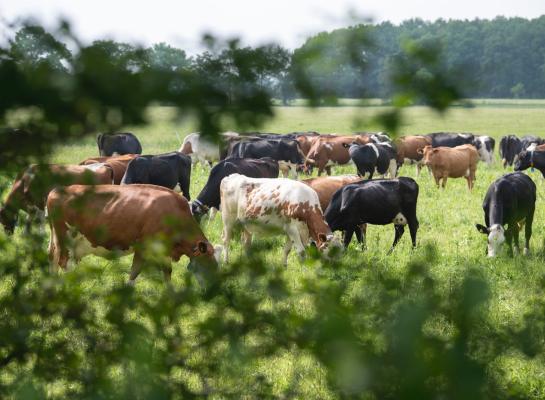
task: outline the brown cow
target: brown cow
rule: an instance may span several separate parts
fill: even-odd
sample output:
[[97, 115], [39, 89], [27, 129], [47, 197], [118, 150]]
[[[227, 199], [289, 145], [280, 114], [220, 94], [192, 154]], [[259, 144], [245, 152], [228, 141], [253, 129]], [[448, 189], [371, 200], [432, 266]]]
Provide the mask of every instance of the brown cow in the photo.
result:
[[398, 167], [405, 163], [416, 163], [417, 176], [419, 176], [422, 165], [422, 153], [420, 151], [426, 146], [431, 144], [431, 137], [425, 136], [403, 136], [394, 141], [397, 151], [397, 159]]
[[83, 165], [104, 164], [112, 168], [114, 176], [113, 180], [114, 184], [120, 184], [123, 177], [126, 171], [129, 162], [133, 159], [139, 156], [138, 154], [127, 154], [127, 155], [104, 157], [95, 157], [89, 158], [79, 163], [79, 165]]
[[361, 144], [366, 144], [370, 142], [369, 135], [365, 134], [360, 135], [350, 136], [342, 136], [324, 135], [315, 141], [308, 153], [305, 162], [305, 171], [310, 172], [314, 166], [318, 168], [318, 177], [325, 170], [328, 175], [331, 175], [331, 166], [335, 164], [341, 165], [346, 164], [350, 161], [350, 156], [347, 148], [342, 145], [346, 144], [350, 144], [354, 142]]
[[169, 260], [178, 261], [183, 254], [190, 258], [189, 269], [210, 278], [217, 269], [217, 261], [214, 248], [204, 235], [198, 224], [192, 217], [188, 202], [184, 197], [168, 189], [152, 185], [135, 184], [123, 186], [111, 185], [101, 185], [93, 187], [77, 185], [51, 191], [47, 199], [47, 210], [50, 217], [51, 236], [49, 247], [50, 261], [66, 270], [70, 246], [77, 260], [89, 252], [101, 255], [108, 254], [113, 251], [123, 251], [134, 252], [129, 282], [133, 284], [145, 261], [160, 265], [163, 270], [165, 280], [170, 280], [172, 268]]
[[330, 202], [331, 198], [336, 191], [345, 185], [356, 182], [362, 179], [356, 175], [340, 175], [342, 176], [319, 177], [302, 180], [301, 182], [309, 186], [317, 192], [322, 210], [325, 211]]
[[456, 178], [461, 177], [465, 177], [467, 181], [470, 191], [473, 187], [479, 154], [473, 145], [466, 144], [466, 145], [457, 146], [452, 148], [448, 147], [439, 147], [433, 148], [429, 145], [424, 147], [421, 151], [423, 155], [423, 164], [430, 167], [436, 183], [438, 188], [442, 178], [442, 187], [445, 188], [448, 177]]
[[65, 186], [73, 184], [85, 184], [89, 185], [102, 184], [111, 184], [113, 181], [113, 168], [102, 164], [95, 168], [89, 166], [71, 165], [45, 164], [39, 165], [33, 164], [18, 176], [11, 189], [2, 208], [0, 210], [0, 223], [4, 226], [5, 232], [12, 234], [17, 221], [18, 211], [22, 209], [31, 215], [29, 222], [45, 208], [45, 204], [48, 193], [54, 188], [60, 186]]

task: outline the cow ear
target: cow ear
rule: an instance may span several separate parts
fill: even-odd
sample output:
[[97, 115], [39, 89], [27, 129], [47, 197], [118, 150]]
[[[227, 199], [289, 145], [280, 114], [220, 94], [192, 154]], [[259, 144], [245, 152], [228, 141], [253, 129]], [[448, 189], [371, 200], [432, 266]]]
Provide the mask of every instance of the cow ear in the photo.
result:
[[320, 233], [319, 235], [318, 233], [318, 238], [319, 242], [325, 242], [327, 241], [327, 237], [326, 234], [322, 233]]
[[200, 253], [205, 254], [206, 254], [208, 250], [208, 246], [206, 242], [202, 241], [201, 240], [198, 244], [198, 248]]
[[486, 227], [480, 224], [477, 224], [475, 225], [478, 231], [483, 234], [489, 234], [489, 229]]

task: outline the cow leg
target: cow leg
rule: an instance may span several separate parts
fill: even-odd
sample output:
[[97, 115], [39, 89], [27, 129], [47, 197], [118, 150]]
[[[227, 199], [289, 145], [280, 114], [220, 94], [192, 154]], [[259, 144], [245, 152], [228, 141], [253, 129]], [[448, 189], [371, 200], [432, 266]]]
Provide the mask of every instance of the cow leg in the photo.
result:
[[445, 175], [442, 179], [442, 188], [445, 189], [446, 187], [446, 185], [448, 177], [446, 176]]
[[530, 251], [530, 249], [529, 244], [532, 233], [533, 213], [533, 209], [530, 214], [526, 217], [525, 224], [525, 242], [524, 255], [528, 255]]
[[209, 211], [209, 219], [208, 223], [210, 223], [214, 220], [216, 215], [218, 211], [215, 207], [211, 207]]
[[132, 263], [129, 280], [128, 283], [129, 285], [133, 285], [135, 284], [135, 280], [139, 274], [141, 270], [143, 261], [143, 258], [140, 252], [140, 250], [135, 250]]
[[505, 237], [508, 248], [508, 255], [512, 257], [513, 255], [513, 248], [512, 243], [513, 235], [512, 228], [513, 228], [510, 224], [505, 232]]
[[418, 231], [419, 224], [415, 214], [414, 218], [412, 218], [408, 219], [408, 223], [412, 244], [413, 248], [416, 248], [417, 231]]
[[391, 159], [390, 162], [389, 167], [389, 171], [388, 171], [390, 179], [392, 179], [396, 178], [397, 174], [397, 162], [395, 159]]
[[51, 221], [50, 226], [51, 230], [49, 246], [49, 258], [52, 264], [52, 268], [53, 270], [55, 265], [66, 271], [69, 256], [68, 252], [68, 248], [66, 247], [67, 235], [67, 227], [63, 222], [59, 221]]
[[225, 213], [222, 215], [224, 216], [223, 227], [222, 235], [223, 245], [224, 247], [223, 252], [224, 262], [227, 263], [229, 258], [229, 246], [232, 234], [232, 221], [229, 219], [225, 217]]
[[359, 243], [361, 244], [362, 250], [366, 250], [366, 236], [367, 224], [363, 224], [358, 226], [355, 230], [356, 237]]
[[331, 166], [326, 166], [325, 169], [328, 176], [331, 176], [332, 174], [331, 170]]
[[389, 254], [391, 254], [393, 250], [401, 238], [404, 232], [404, 225], [394, 225], [395, 231], [395, 237], [392, 245], [388, 253]]
[[520, 252], [519, 241], [519, 227], [517, 223], [516, 222], [512, 228], [513, 230], [513, 240], [514, 250], [516, 254], [519, 254]]
[[436, 185], [439, 190], [440, 187], [440, 183], [441, 177], [439, 175], [435, 175], [434, 173], [434, 178]]
[[422, 166], [423, 165], [419, 162], [417, 162], [416, 165], [416, 177], [418, 178], [421, 172]]
[[293, 245], [293, 243], [292, 239], [288, 236], [283, 250], [283, 264], [286, 268], [287, 267], [288, 261], [288, 257]]
[[289, 238], [291, 239], [292, 243], [301, 259], [304, 259], [305, 252], [305, 248], [301, 234], [299, 230], [300, 228], [295, 224], [293, 223], [288, 225], [286, 230]]
[[345, 248], [349, 248], [348, 247], [352, 239], [355, 229], [351, 227], [351, 228], [348, 229], [344, 231], [343, 238], [343, 243]]

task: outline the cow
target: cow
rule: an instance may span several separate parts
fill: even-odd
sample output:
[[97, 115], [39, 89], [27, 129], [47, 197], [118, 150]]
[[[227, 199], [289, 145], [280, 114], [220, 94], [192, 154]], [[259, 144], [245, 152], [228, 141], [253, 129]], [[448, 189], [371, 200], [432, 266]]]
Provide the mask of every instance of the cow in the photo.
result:
[[502, 164], [504, 168], [508, 165], [511, 166], [517, 161], [518, 155], [532, 145], [532, 144], [539, 145], [543, 144], [543, 139], [536, 136], [531, 135], [527, 135], [520, 139], [514, 135], [509, 135], [502, 137], [499, 148], [499, 152], [502, 159]]
[[[545, 179], [545, 145], [536, 146], [532, 145], [527, 149], [522, 151], [518, 156], [514, 166], [514, 171], [521, 171], [525, 170], [529, 168], [535, 168], [539, 170]], [[544, 150], [537, 149], [539, 148]]]
[[133, 133], [127, 132], [123, 133], [102, 133], [97, 136], [97, 143], [100, 156], [108, 156], [130, 154], [142, 154], [142, 147], [137, 137]]
[[290, 170], [296, 177], [297, 173], [297, 166], [303, 164], [305, 157], [302, 152], [297, 141], [293, 139], [259, 139], [261, 140], [239, 141], [233, 146], [232, 151], [228, 158], [245, 158], [258, 159], [264, 157], [269, 157], [277, 161], [284, 177], [288, 176]]
[[[416, 247], [417, 232], [419, 225], [416, 212], [419, 189], [418, 185], [412, 178], [402, 177], [391, 180], [365, 180], [345, 186], [335, 192], [328, 207], [325, 212], [325, 219], [332, 231], [344, 231], [344, 246], [348, 247], [354, 233], [358, 231], [361, 224], [383, 225], [394, 224], [395, 232], [395, 238], [389, 252], [393, 251], [403, 234], [405, 225], [409, 226], [413, 248]], [[364, 236], [360, 241], [365, 247]]]
[[282, 178], [252, 178], [237, 174], [232, 174], [222, 180], [220, 187], [221, 199], [221, 209], [223, 224], [224, 258], [228, 261], [229, 245], [235, 225], [241, 224], [243, 231], [244, 242], [247, 247], [251, 242], [252, 234], [270, 233], [272, 229], [281, 229], [288, 237], [284, 249], [283, 264], [287, 265], [288, 255], [294, 245], [301, 258], [311, 237], [319, 250], [323, 251], [327, 249], [333, 237], [329, 228], [324, 220], [317, 193], [311, 188], [298, 181]]
[[477, 151], [473, 145], [466, 144], [452, 148], [448, 147], [440, 147], [434, 148], [427, 146], [422, 150], [423, 158], [423, 164], [429, 166], [431, 170], [438, 188], [442, 179], [442, 188], [446, 188], [446, 182], [449, 177], [454, 178], [465, 177], [467, 181], [469, 190], [472, 190], [476, 178], [475, 173], [479, 156]]
[[327, 175], [331, 175], [331, 167], [336, 164], [339, 165], [344, 165], [351, 161], [348, 149], [343, 145], [347, 144], [349, 145], [355, 142], [359, 144], [366, 144], [370, 142], [370, 139], [368, 135], [347, 136], [336, 136], [332, 135], [326, 136], [324, 135], [315, 141], [306, 157], [305, 164], [305, 172], [310, 173], [314, 167], [318, 167], [318, 176], [320, 176], [325, 169]]
[[96, 164], [92, 167], [88, 166], [48, 164], [34, 164], [18, 175], [3, 205], [0, 209], [0, 222], [7, 234], [12, 234], [16, 225], [19, 209], [29, 214], [29, 224], [34, 219], [42, 216], [48, 194], [54, 187], [76, 184], [86, 184], [90, 185], [103, 184], [111, 184], [113, 180], [113, 169], [105, 164]]
[[[184, 139], [179, 151], [180, 152], [186, 155], [190, 155], [192, 159], [193, 164], [201, 163], [203, 165], [207, 165], [212, 166], [214, 162], [218, 162], [220, 159], [220, 143], [216, 143], [204, 137], [199, 133], [189, 133]], [[226, 138], [237, 137], [240, 135], [235, 132], [225, 132], [221, 134], [222, 139]]]
[[138, 154], [126, 154], [128, 155], [105, 157], [92, 157], [82, 161], [78, 165], [87, 165], [87, 166], [104, 164], [112, 168], [113, 172], [113, 183], [119, 185], [126, 171], [129, 162], [133, 159], [139, 156]]
[[427, 136], [403, 136], [394, 141], [397, 151], [397, 163], [399, 168], [405, 163], [415, 163], [416, 165], [417, 176], [419, 176], [422, 165], [422, 153], [419, 153], [424, 147], [431, 144], [431, 138]]
[[474, 140], [473, 144], [478, 151], [480, 160], [484, 162], [489, 166], [491, 166], [494, 160], [494, 155], [495, 141], [492, 137], [484, 135], [474, 136]]
[[460, 146], [466, 144], [473, 144], [474, 140], [474, 135], [467, 133], [457, 133], [439, 132], [426, 135], [431, 138], [432, 144], [431, 142], [432, 147], [455, 147]]
[[[88, 253], [104, 256], [109, 255], [113, 252], [134, 252], [129, 281], [132, 285], [145, 262], [162, 266], [165, 280], [170, 280], [172, 269], [169, 260], [178, 261], [183, 254], [190, 258], [189, 269], [205, 275], [213, 274], [217, 267], [217, 252], [204, 235], [196, 222], [192, 218], [187, 200], [178, 194], [168, 189], [152, 185], [132, 185], [128, 186], [100, 185], [92, 188], [80, 185], [74, 185], [58, 190], [52, 190], [47, 199], [47, 208], [51, 231], [49, 247], [49, 256], [52, 264], [66, 270], [71, 247], [76, 262]], [[163, 245], [157, 246], [157, 241]]]
[[368, 179], [372, 179], [374, 173], [376, 172], [384, 177], [388, 174], [390, 178], [395, 178], [397, 174], [397, 156], [396, 151], [392, 145], [388, 143], [369, 143], [364, 145], [360, 145], [356, 143], [352, 143], [351, 145], [343, 144], [343, 146], [348, 148], [350, 157], [356, 166], [358, 174], [366, 179], [368, 173]]
[[179, 185], [180, 189], [186, 198], [190, 201], [191, 158], [179, 152], [173, 152], [157, 155], [150, 155], [140, 156], [129, 162], [127, 169], [121, 183], [122, 185], [133, 184], [152, 184], [172, 189]]
[[252, 159], [230, 158], [221, 161], [211, 169], [207, 182], [195, 200], [191, 204], [191, 210], [194, 217], [198, 220], [211, 209], [220, 209], [220, 185], [223, 179], [228, 176], [235, 173], [254, 178], [277, 178], [279, 174], [278, 162], [270, 158]]
[[532, 226], [535, 208], [536, 194], [536, 186], [532, 179], [522, 172], [515, 172], [504, 175], [491, 184], [484, 199], [483, 206], [485, 225], [476, 224], [477, 231], [488, 236], [487, 253], [488, 257], [496, 257], [503, 243], [507, 242], [509, 254], [513, 255], [512, 242], [514, 241], [515, 250], [519, 251], [519, 231], [525, 223], [525, 243], [524, 254], [529, 254], [529, 244], [532, 232]]
[[319, 134], [313, 135], [315, 134], [297, 134], [295, 138], [296, 141], [298, 142], [301, 149], [305, 157], [307, 156], [311, 148], [315, 141], [319, 140], [320, 136]]

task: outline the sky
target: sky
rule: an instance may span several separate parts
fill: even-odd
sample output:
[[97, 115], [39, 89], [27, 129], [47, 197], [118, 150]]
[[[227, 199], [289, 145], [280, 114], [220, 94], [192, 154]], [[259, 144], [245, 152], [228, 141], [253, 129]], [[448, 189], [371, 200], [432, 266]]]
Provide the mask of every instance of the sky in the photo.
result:
[[499, 15], [532, 18], [545, 14], [545, 0], [310, 0], [215, 0], [154, 0], [150, 1], [132, 0], [1, 0], [0, 8], [0, 35], [5, 39], [9, 32], [4, 26], [21, 18], [32, 17], [49, 27], [54, 27], [61, 16], [69, 20], [77, 36], [85, 42], [106, 38], [144, 45], [163, 42], [195, 52], [200, 50], [201, 38], [204, 33], [211, 33], [223, 38], [241, 38], [243, 43], [253, 45], [276, 42], [290, 48], [298, 47], [308, 37], [318, 32], [328, 31], [370, 19], [374, 22], [390, 21], [394, 23], [417, 17], [427, 20], [444, 19], [458, 19], [493, 18]]

